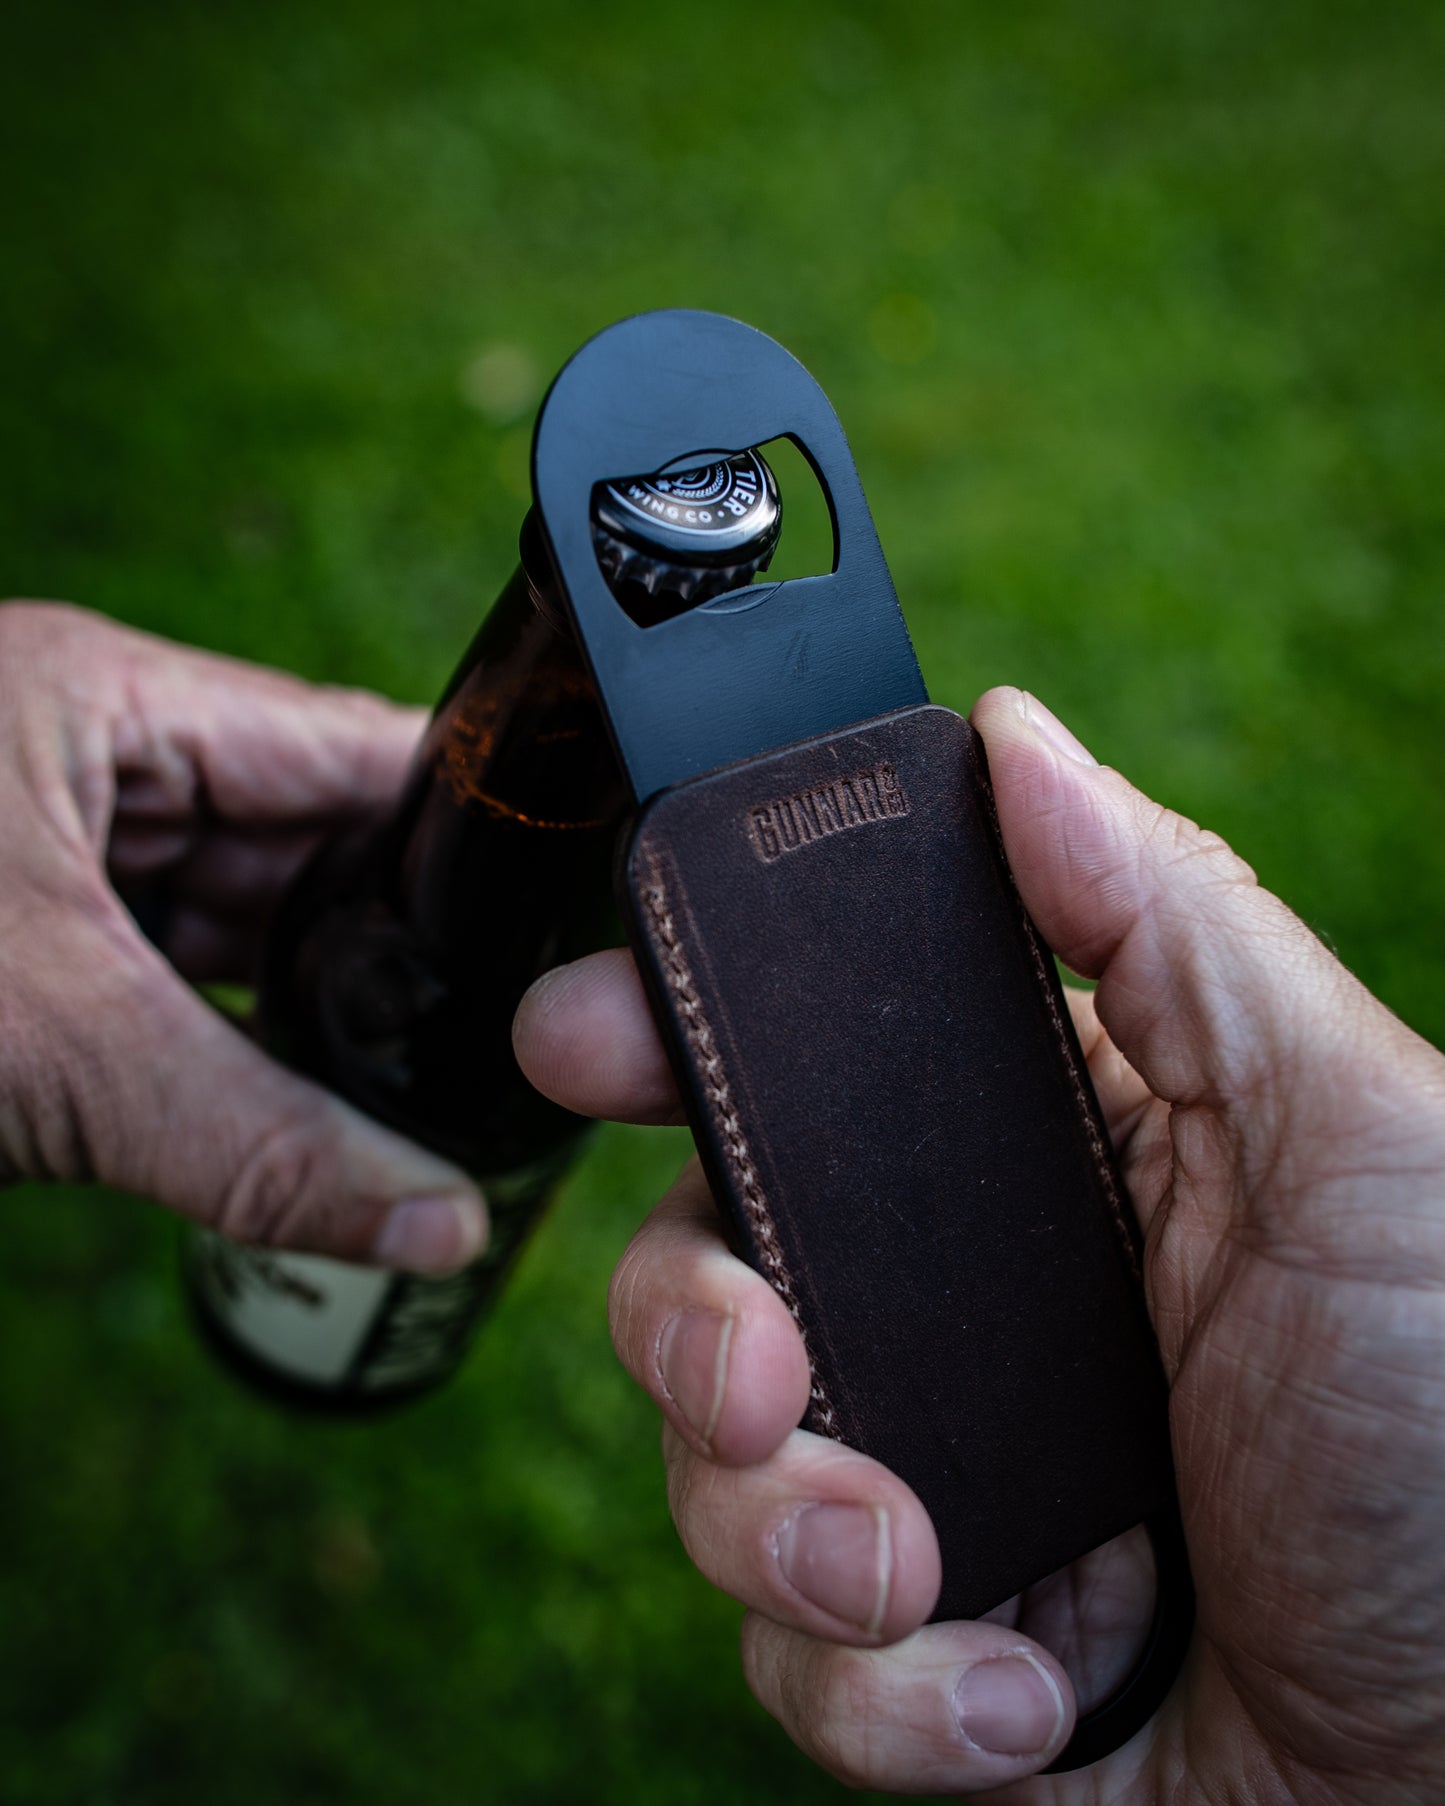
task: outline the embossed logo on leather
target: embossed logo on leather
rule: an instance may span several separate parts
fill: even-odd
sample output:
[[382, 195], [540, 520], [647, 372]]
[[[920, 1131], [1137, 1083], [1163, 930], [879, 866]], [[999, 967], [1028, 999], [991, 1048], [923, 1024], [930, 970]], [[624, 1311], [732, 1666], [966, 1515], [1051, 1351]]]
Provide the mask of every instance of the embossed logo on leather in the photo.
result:
[[748, 814], [749, 833], [758, 856], [768, 863], [839, 832], [909, 814], [909, 805], [894, 766], [882, 762], [875, 767], [752, 807]]

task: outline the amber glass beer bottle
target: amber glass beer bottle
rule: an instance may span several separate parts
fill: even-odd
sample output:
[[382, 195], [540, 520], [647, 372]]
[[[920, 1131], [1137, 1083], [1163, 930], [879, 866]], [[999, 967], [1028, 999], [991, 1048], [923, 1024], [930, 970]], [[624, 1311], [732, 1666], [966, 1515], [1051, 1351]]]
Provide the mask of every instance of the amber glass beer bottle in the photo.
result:
[[[419, 1394], [448, 1378], [590, 1126], [542, 1097], [524, 1079], [511, 1050], [510, 1025], [523, 992], [540, 973], [612, 939], [611, 858], [629, 797], [533, 515], [521, 527], [521, 563], [485, 620], [430, 720], [397, 806], [322, 846], [281, 906], [271, 934], [257, 1001], [260, 1032], [269, 1050], [378, 1119], [462, 1166], [482, 1183], [491, 1216], [490, 1242], [479, 1261], [452, 1278], [428, 1279], [232, 1243], [210, 1231], [193, 1232], [186, 1265], [197, 1321], [210, 1344], [248, 1380], [295, 1403], [362, 1411]], [[598, 487], [593, 504], [594, 548], [618, 602], [644, 627], [743, 584], [769, 563], [782, 525], [777, 487], [765, 460], [753, 452], [713, 461], [680, 475], [626, 479]]]

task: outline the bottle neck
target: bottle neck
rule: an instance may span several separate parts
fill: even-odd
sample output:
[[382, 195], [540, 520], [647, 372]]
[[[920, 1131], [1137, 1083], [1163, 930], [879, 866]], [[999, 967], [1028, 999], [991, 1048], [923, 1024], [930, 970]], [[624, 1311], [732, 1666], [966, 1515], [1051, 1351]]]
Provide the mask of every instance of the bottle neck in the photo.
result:
[[572, 634], [556, 625], [557, 597], [538, 568], [524, 525], [522, 562], [514, 572], [473, 641], [423, 737], [393, 829], [400, 905], [423, 939], [438, 949], [468, 942], [480, 891], [516, 881], [520, 872], [565, 871], [591, 836], [612, 836], [626, 811], [630, 796], [609, 740], [592, 681]]

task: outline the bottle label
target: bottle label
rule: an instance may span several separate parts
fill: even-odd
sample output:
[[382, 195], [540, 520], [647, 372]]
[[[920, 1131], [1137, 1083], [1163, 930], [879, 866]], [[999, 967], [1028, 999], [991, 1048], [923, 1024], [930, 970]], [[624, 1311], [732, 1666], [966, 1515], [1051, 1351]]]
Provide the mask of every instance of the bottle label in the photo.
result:
[[346, 1380], [363, 1349], [396, 1279], [387, 1272], [357, 1267], [318, 1256], [283, 1253], [235, 1244], [209, 1230], [194, 1237], [192, 1274], [199, 1301], [232, 1341], [269, 1367], [305, 1383], [325, 1387], [339, 1386]]
[[391, 1391], [416, 1388], [447, 1376], [464, 1354], [476, 1318], [521, 1247], [571, 1154], [565, 1147], [522, 1171], [486, 1181], [492, 1232], [482, 1257], [460, 1273], [436, 1280], [363, 1268], [326, 1258], [240, 1245], [206, 1229], [193, 1232], [190, 1273], [198, 1304], [222, 1335], [264, 1366], [320, 1391], [382, 1396]]

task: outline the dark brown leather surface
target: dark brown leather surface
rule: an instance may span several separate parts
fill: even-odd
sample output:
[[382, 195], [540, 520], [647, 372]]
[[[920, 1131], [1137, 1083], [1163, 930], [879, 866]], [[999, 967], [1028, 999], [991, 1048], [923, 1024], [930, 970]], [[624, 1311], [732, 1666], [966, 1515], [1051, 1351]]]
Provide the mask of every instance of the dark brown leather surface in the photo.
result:
[[1164, 1505], [1172, 1493], [1164, 1385], [1143, 1305], [1134, 1232], [1052, 964], [1025, 917], [999, 846], [981, 743], [951, 711], [925, 706], [693, 780], [654, 799], [638, 821], [623, 877], [633, 939], [682, 1084], [703, 1158], [742, 1252], [773, 1280], [804, 1328], [816, 1380], [808, 1426], [867, 1452], [907, 1479], [931, 1512], [943, 1546], [945, 1581], [937, 1617], [975, 1616]]

